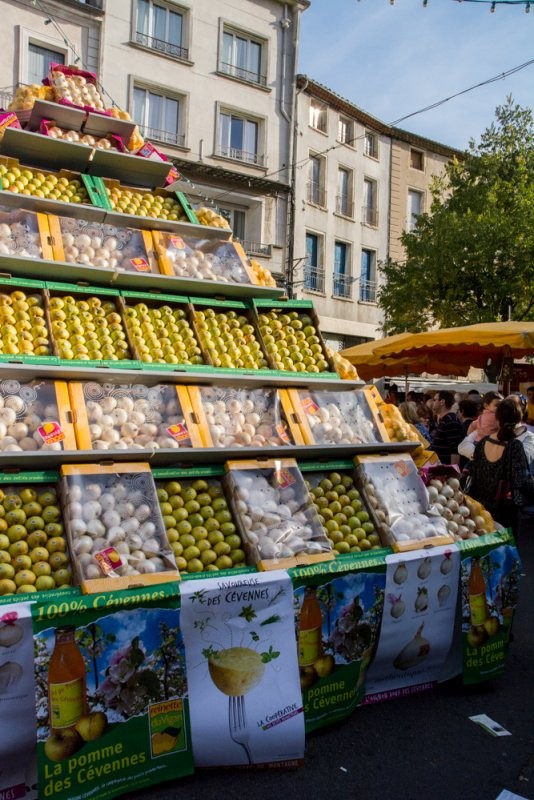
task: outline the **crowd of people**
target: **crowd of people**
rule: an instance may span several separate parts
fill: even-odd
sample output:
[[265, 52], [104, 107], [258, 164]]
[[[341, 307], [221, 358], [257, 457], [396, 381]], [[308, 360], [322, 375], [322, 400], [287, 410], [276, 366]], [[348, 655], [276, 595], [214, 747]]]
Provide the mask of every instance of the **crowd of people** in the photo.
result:
[[506, 397], [495, 391], [480, 395], [476, 389], [463, 394], [442, 390], [421, 393], [410, 391], [401, 403], [395, 387], [390, 387], [387, 400], [396, 404], [405, 420], [415, 426], [429, 443], [428, 449], [435, 452], [442, 464], [458, 465], [464, 490], [484, 505], [496, 521], [505, 527], [510, 527], [516, 537], [534, 533], [534, 386], [530, 386], [525, 397], [521, 392], [514, 392]]

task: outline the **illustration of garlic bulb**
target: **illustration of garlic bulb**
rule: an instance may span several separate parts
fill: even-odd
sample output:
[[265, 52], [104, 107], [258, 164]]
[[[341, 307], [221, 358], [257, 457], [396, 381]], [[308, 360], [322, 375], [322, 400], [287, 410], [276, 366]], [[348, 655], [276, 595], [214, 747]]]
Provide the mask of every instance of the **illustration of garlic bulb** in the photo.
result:
[[431, 558], [427, 556], [422, 561], [418, 568], [417, 573], [418, 577], [422, 580], [426, 579], [429, 575], [431, 570], [431, 564], [432, 566]]
[[20, 680], [23, 674], [23, 669], [20, 664], [8, 661], [0, 667], [0, 694], [4, 694], [15, 684]]
[[23, 630], [20, 625], [13, 623], [7, 622], [0, 627], [0, 647], [10, 647], [18, 643], [23, 638]]
[[408, 576], [408, 570], [406, 564], [403, 562], [396, 567], [393, 577], [394, 582], [398, 585], [402, 584], [407, 580]]
[[415, 666], [427, 657], [430, 651], [430, 642], [422, 636], [424, 624], [423, 622], [418, 629], [415, 635], [399, 653], [393, 662], [394, 668], [402, 670], [406, 670]]

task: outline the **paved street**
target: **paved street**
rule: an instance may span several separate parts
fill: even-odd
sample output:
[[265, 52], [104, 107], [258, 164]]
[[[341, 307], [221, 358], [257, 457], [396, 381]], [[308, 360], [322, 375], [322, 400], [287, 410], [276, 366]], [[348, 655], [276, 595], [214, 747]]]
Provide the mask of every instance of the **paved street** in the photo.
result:
[[[530, 800], [534, 800], [534, 547], [534, 537], [519, 544], [525, 576], [522, 580], [519, 607], [505, 676], [493, 682], [473, 687], [463, 687], [458, 680], [450, 681], [431, 692], [358, 709], [349, 720], [308, 737], [305, 766], [299, 770], [254, 772], [226, 771], [200, 772], [191, 777], [130, 795], [131, 800], [170, 800], [178, 797], [187, 800], [232, 800], [237, 797], [253, 800], [270, 800], [300, 794], [304, 800], [344, 799], [373, 800], [495, 800], [503, 788]], [[513, 735], [505, 737], [494, 737], [468, 719], [470, 715], [484, 713], [503, 725]]]

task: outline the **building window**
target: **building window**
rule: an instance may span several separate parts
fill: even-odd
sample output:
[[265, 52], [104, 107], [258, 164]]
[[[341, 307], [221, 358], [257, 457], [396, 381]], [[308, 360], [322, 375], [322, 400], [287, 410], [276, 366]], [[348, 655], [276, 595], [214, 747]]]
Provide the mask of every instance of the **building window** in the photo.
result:
[[360, 290], [359, 295], [360, 301], [376, 303], [376, 255], [375, 251], [362, 248], [361, 255]]
[[363, 205], [362, 208], [362, 223], [373, 227], [378, 227], [377, 194], [377, 185], [376, 181], [369, 179], [364, 179]]
[[342, 168], [338, 168], [338, 180], [336, 202], [336, 213], [351, 218], [353, 217], [352, 188], [353, 181], [352, 178], [352, 171]]
[[365, 132], [364, 137], [364, 153], [365, 155], [378, 160], [378, 139], [376, 135], [370, 132]]
[[222, 45], [222, 55], [219, 65], [219, 71], [224, 74], [251, 83], [266, 86], [267, 80], [263, 67], [264, 53], [264, 43], [245, 34], [226, 28], [223, 32]]
[[166, 144], [183, 146], [185, 137], [181, 132], [183, 100], [175, 96], [168, 96], [156, 90], [134, 86], [134, 111], [133, 116], [140, 128], [143, 135], [147, 138], [156, 140]]
[[312, 99], [310, 102], [309, 113], [309, 126], [326, 134], [327, 131], [327, 107], [324, 105], [317, 102]]
[[325, 158], [317, 156], [310, 156], [309, 160], [308, 169], [307, 192], [306, 196], [309, 203], [325, 208], [326, 204], [325, 175]]
[[221, 111], [219, 117], [219, 144], [218, 155], [258, 166], [264, 166], [264, 156], [259, 150], [260, 122], [228, 111]]
[[338, 120], [338, 134], [337, 138], [340, 143], [347, 144], [352, 146], [354, 141], [353, 124], [352, 120], [348, 118], [340, 116]]
[[322, 237], [311, 233], [306, 233], [306, 253], [304, 265], [304, 289], [310, 291], [324, 293], [324, 270], [322, 266]]
[[407, 225], [406, 226], [408, 231], [413, 231], [417, 223], [417, 219], [423, 210], [423, 193], [413, 190], [409, 190], [408, 193]]
[[54, 62], [60, 64], [65, 64], [65, 52], [51, 49], [29, 42], [28, 47], [28, 61], [26, 81], [29, 84], [41, 84], [43, 78], [48, 75], [49, 67], [50, 63]]
[[164, 5], [156, 3], [151, 0], [137, 0], [136, 33], [135, 39], [136, 43], [167, 55], [183, 59], [188, 59], [188, 50], [184, 46], [184, 14], [177, 10], [172, 9]]
[[241, 241], [245, 240], [245, 218], [246, 216], [244, 211], [230, 208], [218, 207], [221, 214], [228, 222], [233, 233], [233, 236]]
[[334, 296], [347, 299], [351, 298], [351, 287], [352, 281], [350, 273], [350, 250], [349, 245], [343, 242], [336, 241], [334, 247], [334, 271], [333, 292]]
[[424, 154], [422, 151], [411, 149], [410, 152], [410, 167], [420, 171], [424, 171]]

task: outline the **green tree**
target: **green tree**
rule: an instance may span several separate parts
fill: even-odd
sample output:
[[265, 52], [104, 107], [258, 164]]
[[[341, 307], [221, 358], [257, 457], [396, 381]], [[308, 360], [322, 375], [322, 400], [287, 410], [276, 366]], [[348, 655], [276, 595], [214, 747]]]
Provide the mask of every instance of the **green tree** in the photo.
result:
[[379, 293], [378, 303], [385, 315], [384, 332], [388, 335], [405, 331], [419, 332], [437, 323], [441, 328], [509, 319], [534, 320], [534, 121], [531, 109], [520, 108], [509, 96], [505, 104], [496, 108], [495, 120], [483, 134], [478, 145], [472, 139], [464, 157], [450, 162], [442, 175], [434, 178], [430, 188], [432, 199], [430, 212], [419, 216], [413, 231], [403, 233], [401, 238], [406, 254], [405, 262], [387, 261], [379, 266], [385, 283]]

